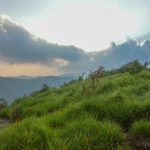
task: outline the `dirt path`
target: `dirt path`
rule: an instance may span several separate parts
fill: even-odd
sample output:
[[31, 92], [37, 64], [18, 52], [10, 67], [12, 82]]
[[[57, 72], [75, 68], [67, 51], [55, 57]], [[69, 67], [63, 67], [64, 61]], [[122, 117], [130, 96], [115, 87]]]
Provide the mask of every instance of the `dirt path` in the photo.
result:
[[142, 138], [135, 139], [127, 142], [128, 144], [134, 148], [134, 150], [150, 150], [150, 138], [146, 137], [148, 138], [144, 137], [140, 137]]

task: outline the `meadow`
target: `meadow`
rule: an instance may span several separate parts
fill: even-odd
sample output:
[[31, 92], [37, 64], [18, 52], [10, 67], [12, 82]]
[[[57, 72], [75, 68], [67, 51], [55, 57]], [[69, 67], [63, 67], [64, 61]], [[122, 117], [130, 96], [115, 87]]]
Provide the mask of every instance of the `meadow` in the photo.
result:
[[74, 80], [58, 88], [50, 88], [45, 85], [38, 91], [34, 91], [30, 95], [21, 97], [17, 99], [9, 106], [4, 107], [0, 109], [0, 118], [6, 118], [10, 120], [10, 123], [6, 127], [0, 128], [0, 150], [135, 150], [133, 149], [142, 150], [150, 150], [150, 74], [150, 70], [146, 67], [138, 62], [134, 61], [127, 64], [118, 69], [114, 69], [110, 71], [99, 72], [99, 76], [93, 76], [98, 72], [91, 72], [88, 78], [84, 79], [81, 75], [78, 80]]

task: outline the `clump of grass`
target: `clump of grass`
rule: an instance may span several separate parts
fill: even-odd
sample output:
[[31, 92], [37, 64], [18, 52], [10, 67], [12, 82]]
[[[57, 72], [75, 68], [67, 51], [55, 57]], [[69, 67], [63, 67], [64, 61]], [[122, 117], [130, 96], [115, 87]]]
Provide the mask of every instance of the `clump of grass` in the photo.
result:
[[136, 81], [136, 78], [128, 73], [123, 73], [125, 74], [122, 74], [116, 78], [114, 80], [115, 83], [119, 85], [117, 86], [123, 87], [127, 87], [131, 84], [134, 85]]
[[76, 149], [83, 150], [88, 150], [86, 149], [93, 150], [105, 150], [107, 149], [112, 150], [117, 149], [118, 146], [123, 146], [124, 142], [124, 135], [122, 132], [120, 127], [114, 123], [108, 122], [110, 121], [99, 122], [92, 118], [92, 117], [88, 118], [84, 117], [83, 119], [81, 116], [81, 118], [77, 120], [67, 124], [65, 128], [63, 129], [62, 134], [62, 138], [65, 139], [67, 147], [67, 149], [72, 150]]
[[[102, 120], [106, 118], [108, 118], [120, 124], [123, 128], [128, 129], [128, 128], [132, 122], [133, 124], [134, 120], [136, 120], [144, 118], [146, 118], [148, 119], [150, 115], [150, 103], [147, 101], [140, 101], [124, 99], [125, 100], [120, 99], [120, 97], [116, 97], [116, 99], [112, 100], [111, 99], [109, 100], [93, 99], [93, 101], [89, 99], [82, 102], [78, 107], [78, 111], [77, 111], [79, 114], [85, 111], [96, 116], [97, 116], [98, 119]], [[74, 110], [73, 112], [75, 112]]]
[[58, 112], [54, 113], [54, 114], [50, 116], [48, 115], [44, 117], [43, 118], [45, 122], [45, 124], [46, 124], [51, 127], [54, 128], [63, 128], [65, 125], [65, 120], [62, 112]]
[[5, 150], [12, 150], [12, 148], [16, 150], [28, 150], [26, 149], [47, 150], [52, 149], [56, 150], [60, 148], [64, 149], [65, 145], [64, 147], [63, 143], [59, 137], [59, 132], [55, 130], [53, 130], [47, 126], [42, 123], [44, 122], [42, 122], [37, 119], [32, 117], [32, 118], [27, 119], [14, 124], [15, 125], [10, 126], [6, 129], [0, 132], [0, 149]]
[[113, 81], [108, 79], [106, 80], [102, 80], [104, 81], [100, 83], [99, 82], [100, 86], [97, 86], [96, 91], [97, 94], [107, 93], [111, 91], [116, 89], [117, 87], [116, 83]]
[[[6, 129], [2, 132], [0, 134], [0, 149], [4, 149], [11, 150], [12, 148], [16, 150], [24, 149], [22, 150], [29, 149], [35, 149], [39, 150], [43, 148], [44, 150], [45, 146], [45, 141], [40, 137], [39, 133], [37, 133], [32, 130], [32, 126], [30, 123], [30, 126], [28, 121], [28, 126], [28, 128], [26, 128], [24, 124], [26, 124], [27, 122], [23, 122], [20, 124], [15, 124], [14, 126], [10, 127], [6, 130]], [[31, 120], [30, 121], [31, 123]]]
[[58, 111], [58, 110], [63, 108], [66, 104], [67, 105], [69, 100], [64, 97], [66, 96], [55, 97], [57, 96], [50, 96], [38, 97], [36, 96], [34, 97], [31, 96], [28, 98], [23, 99], [22, 104], [20, 101], [16, 102], [15, 103], [11, 108], [11, 120], [14, 121], [21, 120], [25, 118], [31, 117], [32, 116], [36, 116], [40, 117], [54, 112], [54, 111]]
[[129, 131], [129, 136], [130, 134], [131, 138], [135, 138], [133, 139], [144, 137], [142, 138], [146, 137], [149, 137], [150, 139], [150, 121], [146, 120], [142, 120], [134, 122]]
[[143, 78], [145, 81], [145, 79], [148, 80], [150, 79], [150, 71], [148, 70], [142, 70], [144, 71], [140, 72], [138, 76], [141, 78]]
[[129, 131], [129, 135], [128, 144], [130, 144], [133, 148], [134, 149], [138, 149], [149, 150], [150, 148], [150, 121], [146, 120], [138, 120], [140, 121], [135, 121], [132, 125]]

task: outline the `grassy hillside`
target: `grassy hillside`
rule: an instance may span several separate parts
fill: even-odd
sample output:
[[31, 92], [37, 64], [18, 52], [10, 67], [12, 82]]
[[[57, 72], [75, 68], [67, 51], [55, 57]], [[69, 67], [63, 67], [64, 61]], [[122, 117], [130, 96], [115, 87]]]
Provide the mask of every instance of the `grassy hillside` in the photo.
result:
[[29, 95], [16, 100], [11, 106], [1, 109], [0, 114], [0, 118], [9, 118], [11, 121], [7, 127], [0, 129], [0, 150], [122, 150], [143, 149], [147, 150], [150, 149], [150, 74], [150, 70], [145, 68], [139, 71], [131, 70], [120, 71], [116, 70], [105, 74], [105, 75], [94, 80], [94, 87], [92, 78], [84, 80], [81, 79], [68, 83], [57, 89], [53, 88], [48, 89], [44, 87], [40, 90]]

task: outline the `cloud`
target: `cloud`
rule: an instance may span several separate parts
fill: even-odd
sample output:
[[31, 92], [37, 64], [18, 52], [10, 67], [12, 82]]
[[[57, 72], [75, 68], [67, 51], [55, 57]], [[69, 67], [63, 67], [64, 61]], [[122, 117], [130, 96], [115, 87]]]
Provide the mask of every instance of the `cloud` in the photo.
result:
[[100, 64], [106, 67], [106, 68], [110, 68], [117, 67], [130, 61], [134, 59], [137, 59], [141, 61], [141, 62], [148, 61], [150, 60], [150, 42], [148, 41], [144, 42], [143, 45], [140, 45], [137, 41], [130, 39], [126, 40], [128, 41], [122, 43], [118, 45], [117, 45], [113, 42], [107, 50], [99, 52], [95, 55], [95, 64]]
[[50, 43], [43, 39], [37, 38], [36, 38], [26, 30], [26, 29], [14, 22], [9, 18], [5, 16], [0, 16], [0, 57], [1, 59], [10, 63], [36, 63], [45, 64], [49, 65], [54, 59], [60, 59], [65, 60], [69, 62], [73, 62], [77, 61], [84, 55], [84, 51], [73, 46], [62, 46], [55, 44]]
[[[115, 67], [115, 68], [120, 66], [133, 60], [137, 59], [143, 63], [146, 61], [150, 62], [150, 41], [145, 41], [142, 43], [138, 43], [137, 41], [130, 39], [127, 40], [127, 41], [117, 45], [115, 42], [113, 42], [111, 43], [109, 48], [105, 50], [97, 52], [87, 54], [87, 57], [83, 57], [80, 62], [72, 63], [65, 67], [70, 71], [71, 70], [79, 70], [88, 71], [92, 70], [97, 69], [100, 65], [105, 66], [106, 69], [110, 69]], [[92, 61], [89, 61], [90, 60]]]
[[63, 46], [55, 44], [50, 43], [43, 39], [37, 38], [30, 33], [22, 26], [13, 21], [9, 17], [5, 16], [0, 16], [0, 61], [4, 63], [10, 64], [24, 64], [19, 66], [29, 66], [26, 64], [32, 64], [32, 68], [35, 64], [35, 66], [40, 65], [40, 67], [38, 66], [41, 70], [42, 66], [48, 69], [53, 68], [54, 70], [61, 71], [58, 73], [65, 72], [70, 72], [80, 73], [84, 71], [87, 72], [91, 70], [95, 69], [99, 66], [102, 65], [109, 69], [115, 67], [119, 66], [130, 61], [134, 59], [138, 59], [143, 62], [150, 60], [150, 41], [145, 41], [141, 43], [131, 39], [128, 39], [127, 41], [117, 45], [116, 43], [112, 42], [109, 48], [105, 50], [96, 52], [86, 52], [74, 46]]

